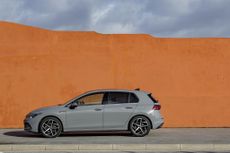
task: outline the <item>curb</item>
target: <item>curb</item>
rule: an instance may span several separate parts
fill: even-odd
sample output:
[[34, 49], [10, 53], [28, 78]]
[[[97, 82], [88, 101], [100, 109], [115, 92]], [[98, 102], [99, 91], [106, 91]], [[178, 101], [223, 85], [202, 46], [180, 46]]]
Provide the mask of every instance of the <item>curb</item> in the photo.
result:
[[0, 151], [59, 151], [63, 150], [74, 151], [88, 151], [92, 150], [105, 151], [157, 151], [207, 151], [230, 151], [230, 144], [69, 144], [49, 145], [23, 145], [17, 144], [19, 145], [0, 145]]

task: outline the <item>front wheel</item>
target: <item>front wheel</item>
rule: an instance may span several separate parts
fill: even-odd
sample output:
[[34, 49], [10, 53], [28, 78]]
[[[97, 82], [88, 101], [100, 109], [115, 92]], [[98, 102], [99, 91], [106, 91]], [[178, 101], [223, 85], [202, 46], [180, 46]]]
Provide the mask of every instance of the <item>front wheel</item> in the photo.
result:
[[133, 135], [137, 137], [142, 137], [148, 134], [151, 128], [151, 125], [149, 119], [143, 116], [137, 116], [133, 118], [130, 122], [130, 130]]
[[40, 131], [43, 136], [49, 138], [54, 138], [60, 135], [62, 131], [62, 125], [61, 123], [57, 118], [53, 117], [48, 117], [44, 118], [41, 122], [40, 127]]

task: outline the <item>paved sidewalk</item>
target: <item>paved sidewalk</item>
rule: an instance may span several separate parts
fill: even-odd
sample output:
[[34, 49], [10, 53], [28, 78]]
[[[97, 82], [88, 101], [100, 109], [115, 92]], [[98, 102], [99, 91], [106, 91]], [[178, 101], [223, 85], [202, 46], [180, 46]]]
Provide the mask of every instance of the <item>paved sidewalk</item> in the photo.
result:
[[90, 133], [83, 133], [79, 132], [73, 133], [67, 133], [56, 138], [44, 138], [39, 135], [34, 134], [25, 132], [21, 129], [0, 129], [0, 151], [27, 150], [92, 150], [90, 149], [99, 150], [139, 150], [172, 151], [189, 151], [193, 150], [208, 151], [220, 150], [221, 151], [230, 150], [230, 128], [164, 128], [156, 130], [152, 130], [148, 136], [144, 137], [132, 137], [129, 133], [125, 132], [112, 132]]

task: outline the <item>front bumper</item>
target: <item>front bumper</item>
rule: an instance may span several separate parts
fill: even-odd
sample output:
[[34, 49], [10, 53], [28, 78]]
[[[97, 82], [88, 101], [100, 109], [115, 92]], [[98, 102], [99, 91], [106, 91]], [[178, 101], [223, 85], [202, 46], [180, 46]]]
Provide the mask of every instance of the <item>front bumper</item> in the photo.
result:
[[24, 121], [24, 130], [27, 131], [31, 131], [32, 130], [32, 126], [27, 122]]
[[37, 117], [35, 118], [28, 118], [24, 119], [24, 129], [25, 131], [34, 132], [38, 132], [39, 123], [40, 119]]

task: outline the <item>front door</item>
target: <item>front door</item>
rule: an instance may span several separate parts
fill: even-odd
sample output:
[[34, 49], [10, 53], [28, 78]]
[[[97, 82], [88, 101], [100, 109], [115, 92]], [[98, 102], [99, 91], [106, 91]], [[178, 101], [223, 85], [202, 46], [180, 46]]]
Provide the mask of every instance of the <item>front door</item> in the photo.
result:
[[95, 130], [102, 129], [103, 127], [103, 113], [104, 105], [102, 105], [102, 101], [104, 96], [104, 93], [94, 93], [92, 94], [86, 95], [76, 100], [77, 106], [75, 109], [69, 109], [66, 113], [66, 118], [68, 131], [81, 130]]

